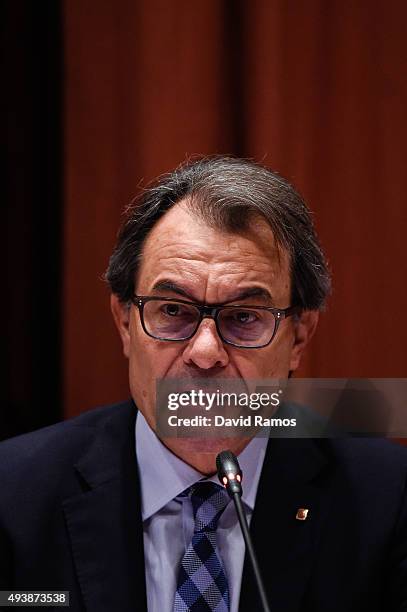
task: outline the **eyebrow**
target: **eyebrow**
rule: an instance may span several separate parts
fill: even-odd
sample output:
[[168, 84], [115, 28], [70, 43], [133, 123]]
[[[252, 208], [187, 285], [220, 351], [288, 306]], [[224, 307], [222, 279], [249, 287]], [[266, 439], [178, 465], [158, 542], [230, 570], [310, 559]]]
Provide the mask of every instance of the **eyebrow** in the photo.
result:
[[[241, 290], [228, 300], [224, 303], [235, 302], [252, 297], [258, 297], [266, 301], [271, 302], [272, 307], [274, 304], [272, 296], [268, 290], [262, 287], [253, 286], [249, 288]], [[152, 289], [154, 291], [169, 291], [196, 302], [196, 298], [188, 291], [173, 281], [165, 279], [155, 283]]]

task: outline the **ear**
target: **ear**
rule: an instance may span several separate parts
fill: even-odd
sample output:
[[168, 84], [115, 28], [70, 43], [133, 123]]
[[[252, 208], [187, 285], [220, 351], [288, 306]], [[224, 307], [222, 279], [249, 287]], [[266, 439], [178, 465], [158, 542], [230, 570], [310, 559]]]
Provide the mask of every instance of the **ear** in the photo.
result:
[[129, 329], [130, 321], [130, 310], [131, 310], [127, 304], [121, 302], [116, 295], [112, 294], [110, 299], [111, 309], [115, 323], [120, 335], [122, 342], [124, 355], [128, 358], [130, 351], [130, 333]]
[[294, 341], [291, 353], [290, 366], [290, 371], [296, 370], [300, 364], [302, 355], [306, 347], [314, 334], [319, 318], [319, 312], [315, 310], [311, 310], [309, 311], [303, 311], [294, 321]]

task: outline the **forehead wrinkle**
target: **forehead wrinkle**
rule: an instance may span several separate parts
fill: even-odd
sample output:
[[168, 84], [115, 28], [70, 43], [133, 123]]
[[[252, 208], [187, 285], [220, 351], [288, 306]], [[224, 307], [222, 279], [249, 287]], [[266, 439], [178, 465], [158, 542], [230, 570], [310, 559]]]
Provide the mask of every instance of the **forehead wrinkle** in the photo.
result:
[[231, 294], [242, 288], [251, 284], [264, 287], [270, 294], [274, 293], [273, 285], [282, 267], [277, 270], [275, 264], [265, 258], [252, 264], [248, 269], [245, 261], [223, 261], [211, 264], [200, 260], [190, 260], [184, 257], [167, 257], [162, 259], [159, 269], [152, 268], [147, 264], [144, 277], [147, 281], [150, 290], [160, 280], [168, 279], [178, 284], [186, 285], [186, 289], [202, 290], [204, 285], [211, 285], [215, 283], [221, 291]]
[[[271, 284], [265, 283], [256, 278], [250, 279], [245, 276], [235, 283], [224, 277], [217, 283], [215, 278], [215, 284], [219, 298], [213, 303], [231, 303], [246, 300], [253, 302], [259, 300], [265, 304], [271, 306], [276, 306], [274, 290]], [[205, 287], [201, 277], [197, 283], [190, 283], [185, 277], [180, 279], [174, 274], [160, 274], [159, 276], [151, 286], [149, 290], [155, 292], [159, 295], [166, 293], [174, 294], [195, 301], [205, 303], [212, 303], [213, 300], [208, 301], [205, 297], [212, 282], [210, 277], [206, 280]], [[203, 290], [203, 295], [198, 296]], [[222, 280], [227, 280], [223, 284]]]
[[[227, 258], [223, 255], [216, 261], [196, 257], [174, 256], [169, 255], [164, 257], [158, 258], [158, 262], [162, 267], [160, 270], [168, 268], [170, 272], [174, 267], [178, 272], [179, 268], [183, 272], [187, 272], [189, 264], [191, 273], [196, 269], [202, 270], [207, 268], [211, 271], [218, 272], [219, 269], [224, 274], [230, 275], [249, 274], [253, 271], [259, 271], [262, 275], [267, 272], [274, 276], [276, 271], [273, 267], [278, 263], [278, 271], [282, 270], [284, 264], [280, 259], [272, 260], [265, 256], [257, 256], [257, 261], [253, 262], [248, 266], [247, 261], [247, 257], [242, 253], [240, 257], [232, 258]], [[243, 265], [246, 269], [236, 269], [239, 265]], [[149, 256], [147, 266], [153, 262]]]
[[[261, 227], [259, 231], [249, 231], [247, 235], [222, 233], [198, 223], [188, 215], [188, 225], [180, 215], [171, 217], [171, 212], [176, 212], [174, 207], [161, 220], [147, 238], [144, 246], [138, 279], [143, 281], [143, 289], [150, 288], [160, 279], [167, 277], [178, 283], [182, 280], [186, 287], [202, 300], [206, 295], [212, 302], [217, 296], [222, 302], [226, 294], [233, 295], [244, 283], [246, 287], [252, 283], [265, 286], [276, 300], [280, 300], [279, 295], [282, 285], [290, 285], [289, 254], [279, 249], [270, 228]], [[281, 278], [281, 273], [288, 274], [288, 279]]]
[[[202, 265], [202, 262], [193, 262], [192, 266], [185, 266], [184, 262], [191, 263], [188, 259], [179, 258], [174, 262], [178, 265], [165, 265], [160, 268], [155, 275], [157, 277], [168, 275], [169, 276], [178, 276], [183, 277], [197, 283], [202, 283], [203, 276], [207, 275], [208, 280], [216, 280], [216, 282], [224, 285], [236, 287], [243, 281], [262, 284], [263, 279], [268, 276], [271, 281], [275, 278], [277, 272], [269, 262], [257, 262], [257, 265], [253, 264], [249, 269], [236, 269], [240, 262], [232, 261], [224, 262], [214, 265]], [[177, 278], [173, 278], [175, 283]], [[199, 266], [194, 264], [199, 263]]]
[[[277, 261], [281, 266], [282, 252], [269, 228], [265, 237], [262, 232], [243, 235], [239, 233], [226, 233], [204, 226], [199, 234], [199, 238], [205, 241], [200, 243], [196, 241], [193, 235], [191, 237], [182, 232], [179, 227], [161, 228], [160, 233], [153, 230], [146, 240], [142, 254], [149, 259], [154, 256], [161, 259], [160, 252], [164, 251], [167, 258], [197, 261], [203, 261], [213, 264], [224, 263], [225, 254], [242, 261], [251, 256], [267, 260], [267, 264]], [[218, 247], [219, 240], [225, 243], [220, 251]], [[185, 255], [180, 255], [180, 251]]]
[[[188, 251], [188, 257], [217, 257], [219, 253], [207, 250], [210, 243], [217, 245], [221, 242], [227, 242], [224, 246], [225, 252], [236, 255], [260, 255], [273, 259], [279, 256], [280, 249], [276, 243], [271, 240], [267, 240], [267, 245], [263, 244], [263, 240], [258, 236], [241, 236], [238, 234], [226, 234], [216, 233], [199, 236], [206, 241], [202, 244], [198, 244], [193, 238], [187, 239], [184, 233], [173, 231], [165, 232], [168, 236], [168, 240], [164, 240], [161, 234], [159, 244], [151, 239], [147, 238], [144, 247], [144, 253], [155, 254], [160, 251]], [[258, 249], [261, 245], [264, 249]]]
[[[235, 268], [240, 264], [247, 265], [248, 258], [255, 259], [249, 269], [253, 269], [253, 265], [263, 271], [270, 272], [275, 275], [275, 265], [280, 272], [284, 268], [285, 258], [275, 244], [270, 245], [266, 250], [250, 239], [231, 245], [229, 240], [221, 249], [215, 241], [212, 248], [210, 239], [204, 242], [196, 242], [193, 238], [185, 240], [185, 234], [182, 241], [174, 242], [175, 234], [168, 231], [167, 234], [170, 239], [158, 244], [151, 242], [145, 245], [141, 265], [145, 264], [147, 269], [151, 270], [152, 265], [159, 265], [169, 269], [173, 267], [185, 272], [184, 266], [191, 270], [199, 266], [200, 271], [204, 267], [211, 266], [216, 272], [218, 268], [224, 268], [230, 273], [228, 268]], [[236, 235], [236, 241], [243, 238]], [[246, 267], [243, 273], [249, 272]], [[223, 239], [227, 236], [222, 235]]]

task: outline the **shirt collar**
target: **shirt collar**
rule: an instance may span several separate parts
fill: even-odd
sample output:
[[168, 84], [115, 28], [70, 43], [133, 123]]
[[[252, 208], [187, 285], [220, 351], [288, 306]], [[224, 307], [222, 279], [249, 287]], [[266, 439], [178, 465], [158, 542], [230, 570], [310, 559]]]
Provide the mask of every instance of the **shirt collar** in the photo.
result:
[[[142, 414], [138, 411], [135, 428], [136, 449], [141, 491], [141, 509], [143, 522], [149, 518], [186, 489], [196, 482], [203, 479], [203, 475], [180, 459], [165, 446], [151, 429]], [[267, 446], [268, 438], [259, 436], [252, 439], [238, 457], [243, 474], [243, 501], [252, 511], [254, 508], [257, 489]], [[206, 480], [220, 484], [216, 474]]]

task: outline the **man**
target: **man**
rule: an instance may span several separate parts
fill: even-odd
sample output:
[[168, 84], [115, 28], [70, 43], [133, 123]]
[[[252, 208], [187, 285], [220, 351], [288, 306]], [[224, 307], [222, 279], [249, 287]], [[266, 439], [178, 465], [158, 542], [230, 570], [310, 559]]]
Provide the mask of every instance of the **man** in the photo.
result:
[[[225, 448], [225, 439], [161, 436], [157, 429], [156, 386], [157, 379], [224, 379], [241, 381], [288, 378], [297, 368], [315, 328], [330, 286], [328, 271], [306, 206], [293, 188], [276, 174], [247, 160], [215, 157], [191, 162], [162, 178], [129, 210], [106, 276], [112, 290], [111, 307], [129, 363], [129, 380], [133, 402], [95, 410], [69, 421], [3, 443], [0, 448], [1, 497], [0, 502], [0, 586], [4, 589], [70, 591], [71, 610], [104, 611], [261, 610], [234, 509], [214, 475], [216, 454]], [[265, 439], [234, 436], [228, 445], [238, 457], [244, 474], [243, 500], [272, 612], [377, 610], [407, 611], [407, 452], [390, 443], [361, 439]]]

